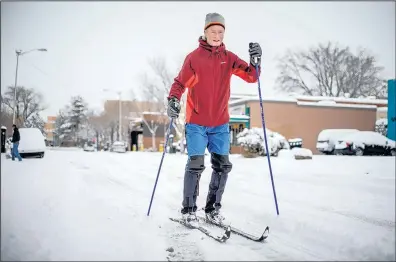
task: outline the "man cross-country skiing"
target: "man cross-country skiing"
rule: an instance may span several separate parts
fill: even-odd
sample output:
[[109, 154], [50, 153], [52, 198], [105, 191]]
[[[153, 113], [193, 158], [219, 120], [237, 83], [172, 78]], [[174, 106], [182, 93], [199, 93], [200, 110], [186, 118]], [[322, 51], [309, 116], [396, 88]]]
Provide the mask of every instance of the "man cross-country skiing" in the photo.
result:
[[167, 115], [172, 118], [178, 118], [180, 110], [180, 100], [186, 88], [188, 88], [185, 128], [188, 155], [188, 159], [185, 170], [182, 208], [181, 212], [185, 221], [190, 222], [197, 221], [195, 213], [197, 209], [196, 202], [198, 194], [200, 177], [205, 168], [204, 161], [205, 148], [211, 153], [212, 174], [206, 202], [205, 211], [207, 218], [219, 222], [223, 221], [224, 217], [220, 215], [221, 201], [229, 173], [232, 168], [232, 164], [229, 160], [230, 141], [229, 134], [229, 118], [228, 103], [230, 96], [230, 84], [231, 76], [235, 75], [249, 83], [255, 83], [257, 79], [255, 57], [260, 67], [262, 51], [259, 43], [253, 43], [249, 49], [250, 59], [250, 65], [226, 49], [223, 41], [225, 29], [225, 20], [219, 13], [208, 13], [205, 20], [204, 35], [199, 38], [199, 46], [186, 56], [182, 68], [171, 87], [168, 99]]

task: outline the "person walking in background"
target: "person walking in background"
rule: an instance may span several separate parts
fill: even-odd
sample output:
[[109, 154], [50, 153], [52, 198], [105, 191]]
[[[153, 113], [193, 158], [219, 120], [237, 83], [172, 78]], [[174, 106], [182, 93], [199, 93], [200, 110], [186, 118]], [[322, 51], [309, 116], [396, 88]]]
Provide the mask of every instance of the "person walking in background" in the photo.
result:
[[13, 143], [12, 151], [11, 153], [13, 162], [15, 159], [16, 156], [20, 162], [22, 159], [20, 155], [18, 150], [20, 138], [20, 134], [18, 129], [16, 125], [14, 123], [13, 128], [13, 134], [11, 142]]
[[257, 82], [256, 64], [260, 70], [262, 52], [259, 43], [252, 43], [249, 49], [250, 65], [235, 54], [227, 50], [223, 42], [225, 30], [225, 18], [217, 13], [210, 13], [206, 15], [204, 30], [204, 36], [199, 37], [199, 47], [187, 55], [181, 70], [172, 85], [169, 93], [167, 115], [172, 118], [178, 118], [180, 111], [180, 100], [186, 88], [188, 88], [186, 108], [186, 124], [185, 128], [188, 156], [188, 160], [185, 168], [183, 197], [181, 213], [184, 220], [189, 223], [198, 221], [196, 215], [196, 202], [198, 194], [200, 177], [205, 168], [204, 161], [206, 147], [211, 155], [212, 173], [205, 208], [206, 218], [220, 223], [225, 219], [220, 213], [222, 196], [224, 192], [229, 172], [232, 168], [232, 164], [229, 159], [230, 141], [228, 101], [230, 97], [230, 86], [231, 76], [235, 75], [249, 83]]

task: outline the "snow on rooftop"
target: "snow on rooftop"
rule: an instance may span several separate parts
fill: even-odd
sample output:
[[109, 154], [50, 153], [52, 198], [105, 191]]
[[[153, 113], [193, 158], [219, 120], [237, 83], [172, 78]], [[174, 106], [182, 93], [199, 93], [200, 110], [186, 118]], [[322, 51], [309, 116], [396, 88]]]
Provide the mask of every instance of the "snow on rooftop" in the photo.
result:
[[[297, 100], [293, 98], [287, 97], [263, 97], [262, 100], [264, 102], [297, 102]], [[234, 100], [229, 102], [229, 106], [236, 105], [252, 101], [256, 101], [254, 102], [260, 101], [259, 97], [256, 95], [257, 96], [246, 97]]]
[[333, 107], [348, 108], [352, 108], [369, 109], [377, 109], [377, 106], [375, 105], [370, 105], [348, 104], [330, 103], [332, 104], [313, 102], [303, 102], [299, 101], [298, 100], [297, 105], [305, 106], [309, 106], [326, 107]]
[[[352, 108], [356, 108], [377, 109], [377, 104], [387, 104], [387, 100], [369, 99], [349, 99], [343, 98], [325, 97], [321, 97], [300, 96], [296, 97], [263, 97], [262, 102], [286, 102], [297, 103], [298, 105], [311, 106], [320, 106], [335, 107]], [[253, 96], [249, 97], [245, 97], [238, 99], [233, 100], [229, 102], [229, 106], [234, 106], [242, 104], [249, 102], [256, 102], [260, 101], [258, 96]], [[387, 109], [380, 108], [379, 111], [387, 111]], [[301, 100], [309, 100], [313, 102], [298, 101]], [[359, 103], [357, 104], [346, 104], [348, 103]], [[345, 102], [343, 103], [336, 103], [338, 102]]]
[[[316, 102], [322, 104], [328, 104], [349, 103], [354, 103], [370, 105], [382, 105], [386, 106], [388, 103], [387, 99], [376, 99], [375, 97], [359, 98], [334, 97], [318, 96], [290, 95], [292, 96], [283, 96], [267, 97], [263, 97], [263, 102], [299, 102], [299, 100], [302, 100]], [[259, 101], [259, 96], [251, 94], [231, 94], [231, 100], [228, 105], [235, 105], [252, 101]], [[385, 111], [386, 109], [380, 109]]]
[[388, 101], [385, 99], [365, 98], [355, 98], [335, 97], [315, 96], [303, 96], [299, 95], [294, 97], [298, 100], [322, 101], [324, 100], [331, 101], [348, 103], [352, 103], [371, 104], [380, 104], [387, 105]]

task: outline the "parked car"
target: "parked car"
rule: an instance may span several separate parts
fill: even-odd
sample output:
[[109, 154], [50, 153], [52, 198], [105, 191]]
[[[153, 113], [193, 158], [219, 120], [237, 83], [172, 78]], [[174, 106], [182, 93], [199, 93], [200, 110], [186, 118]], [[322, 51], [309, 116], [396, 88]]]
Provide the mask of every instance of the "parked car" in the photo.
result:
[[124, 153], [127, 151], [127, 146], [125, 142], [121, 141], [115, 141], [112, 146], [112, 150], [113, 152]]
[[94, 152], [95, 150], [95, 146], [92, 142], [88, 142], [84, 144], [83, 150], [89, 152]]
[[355, 155], [359, 156], [368, 155], [388, 155], [396, 156], [396, 142], [386, 137], [379, 133], [371, 131], [362, 131], [354, 133], [345, 136], [337, 142], [335, 149], [335, 154], [340, 155]]
[[45, 138], [41, 132], [38, 128], [19, 128], [20, 135], [21, 139], [19, 143], [18, 151], [22, 157], [29, 156], [36, 156], [42, 158], [44, 157], [46, 149]]
[[354, 129], [324, 129], [318, 135], [316, 147], [318, 151], [324, 154], [330, 155], [335, 153], [334, 152], [335, 146], [340, 139], [344, 136], [350, 134], [358, 132], [360, 130]]

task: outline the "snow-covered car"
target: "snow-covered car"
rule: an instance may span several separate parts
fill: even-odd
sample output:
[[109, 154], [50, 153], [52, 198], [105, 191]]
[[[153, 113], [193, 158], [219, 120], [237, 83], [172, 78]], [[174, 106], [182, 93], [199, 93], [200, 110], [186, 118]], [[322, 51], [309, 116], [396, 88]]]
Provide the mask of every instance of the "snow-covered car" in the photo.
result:
[[336, 143], [344, 136], [349, 134], [358, 132], [360, 130], [354, 129], [325, 129], [320, 132], [317, 139], [316, 149], [320, 152], [327, 155], [334, 154], [334, 151]]
[[112, 150], [113, 152], [124, 153], [127, 151], [127, 147], [125, 142], [121, 141], [115, 141], [112, 146]]
[[45, 154], [46, 149], [45, 138], [44, 136], [38, 128], [19, 128], [20, 138], [20, 140], [18, 150], [20, 154], [22, 157], [29, 156], [37, 156], [41, 158], [43, 158]]
[[95, 146], [92, 142], [88, 142], [84, 144], [83, 150], [89, 152], [94, 152], [95, 150]]
[[396, 156], [396, 142], [386, 137], [379, 133], [371, 131], [362, 131], [354, 133], [345, 136], [339, 140], [335, 147], [335, 154], [340, 155], [355, 155], [359, 156], [368, 155], [388, 155]]

